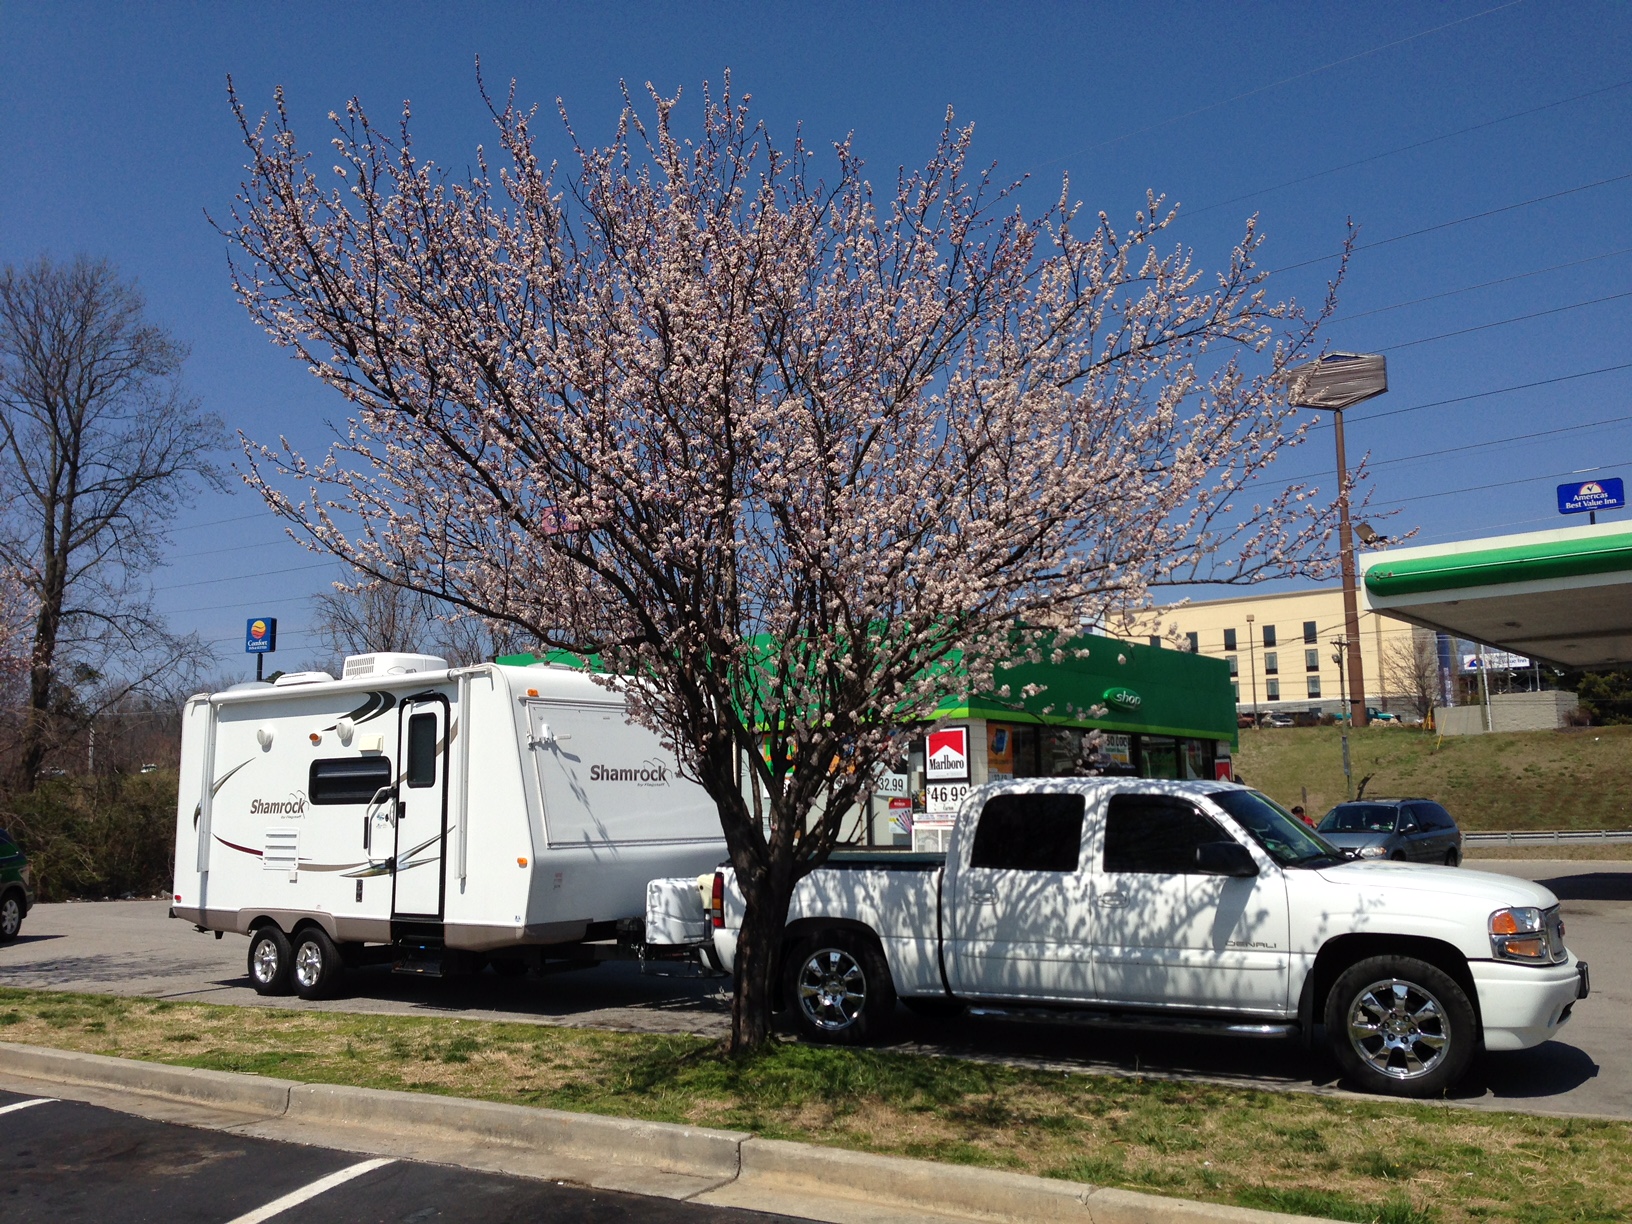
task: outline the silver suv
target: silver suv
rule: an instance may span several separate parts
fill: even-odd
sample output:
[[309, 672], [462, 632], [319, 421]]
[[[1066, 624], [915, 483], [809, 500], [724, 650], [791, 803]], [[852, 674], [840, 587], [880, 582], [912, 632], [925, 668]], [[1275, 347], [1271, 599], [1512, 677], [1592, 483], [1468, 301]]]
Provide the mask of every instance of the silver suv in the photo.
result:
[[1458, 866], [1462, 857], [1462, 834], [1451, 815], [1439, 804], [1426, 798], [1364, 800], [1342, 803], [1331, 809], [1319, 823], [1318, 831], [1326, 841], [1358, 858], [1424, 862]]

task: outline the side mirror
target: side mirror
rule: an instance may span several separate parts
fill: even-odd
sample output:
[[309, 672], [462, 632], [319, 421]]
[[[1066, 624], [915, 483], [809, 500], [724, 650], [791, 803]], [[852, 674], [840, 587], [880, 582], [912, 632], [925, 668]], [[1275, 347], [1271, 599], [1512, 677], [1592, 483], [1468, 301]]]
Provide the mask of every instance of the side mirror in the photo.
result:
[[1220, 841], [1198, 845], [1196, 849], [1196, 865], [1199, 873], [1239, 878], [1251, 878], [1259, 875], [1258, 867], [1246, 847], [1235, 841]]

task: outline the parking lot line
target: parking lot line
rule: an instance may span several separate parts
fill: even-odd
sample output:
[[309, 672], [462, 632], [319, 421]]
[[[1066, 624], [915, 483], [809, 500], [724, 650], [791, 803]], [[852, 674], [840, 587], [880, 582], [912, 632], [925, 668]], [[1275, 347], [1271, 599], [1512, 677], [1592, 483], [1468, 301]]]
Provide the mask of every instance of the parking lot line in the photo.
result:
[[392, 1158], [375, 1158], [346, 1167], [284, 1195], [261, 1207], [232, 1219], [228, 1224], [260, 1224], [295, 1206], [307, 1201], [372, 1170], [394, 1163]]
[[57, 1098], [31, 1098], [0, 1107], [0, 1115], [5, 1114], [48, 1103], [52, 1103], [58, 1100]]

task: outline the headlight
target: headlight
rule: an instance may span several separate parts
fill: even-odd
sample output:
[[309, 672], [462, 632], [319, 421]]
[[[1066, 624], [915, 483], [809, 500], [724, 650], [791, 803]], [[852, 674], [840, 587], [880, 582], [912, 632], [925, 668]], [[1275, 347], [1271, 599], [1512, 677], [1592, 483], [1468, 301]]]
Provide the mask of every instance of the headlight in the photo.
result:
[[1495, 911], [1489, 917], [1489, 928], [1492, 952], [1496, 958], [1530, 963], [1549, 963], [1552, 959], [1544, 926], [1543, 911], [1535, 907], [1515, 907]]
[[1362, 858], [1380, 858], [1385, 856], [1386, 852], [1384, 846], [1375, 844], [1361, 847], [1356, 853], [1357, 857]]

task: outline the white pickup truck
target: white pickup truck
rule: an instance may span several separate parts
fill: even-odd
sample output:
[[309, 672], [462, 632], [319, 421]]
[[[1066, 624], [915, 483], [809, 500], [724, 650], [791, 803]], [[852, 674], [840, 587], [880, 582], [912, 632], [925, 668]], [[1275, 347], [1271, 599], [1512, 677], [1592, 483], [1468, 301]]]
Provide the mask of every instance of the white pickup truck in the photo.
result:
[[[780, 972], [794, 1021], [810, 1039], [850, 1043], [878, 1035], [899, 1001], [918, 1013], [962, 1010], [1257, 1036], [1309, 1036], [1323, 1022], [1332, 1052], [1352, 1082], [1366, 1090], [1404, 1096], [1437, 1096], [1465, 1071], [1477, 1049], [1518, 1050], [1549, 1040], [1589, 991], [1587, 967], [1567, 950], [1557, 897], [1536, 883], [1462, 869], [1346, 858], [1261, 793], [1230, 783], [1098, 778], [1018, 780], [979, 788], [963, 804], [946, 855], [844, 851], [799, 884], [792, 900]], [[730, 969], [744, 905], [730, 870], [716, 876], [709, 916], [714, 953]]]

